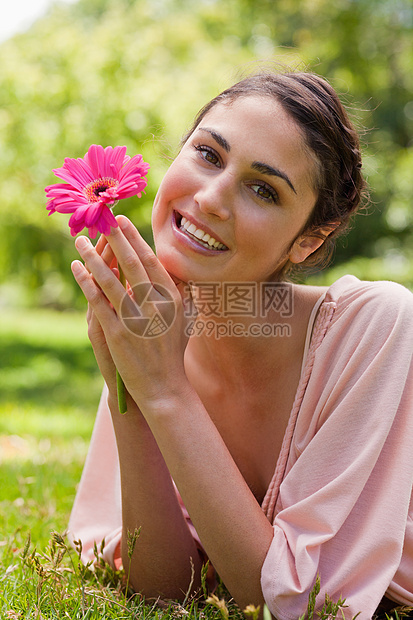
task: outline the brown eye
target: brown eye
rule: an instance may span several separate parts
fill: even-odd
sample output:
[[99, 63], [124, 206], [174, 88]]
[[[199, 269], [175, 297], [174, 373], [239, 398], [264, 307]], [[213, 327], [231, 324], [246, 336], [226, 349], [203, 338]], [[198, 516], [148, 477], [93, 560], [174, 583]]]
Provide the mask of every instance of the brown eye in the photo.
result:
[[195, 148], [200, 154], [203, 159], [207, 162], [215, 166], [220, 167], [221, 167], [220, 161], [218, 156], [214, 150], [209, 147], [202, 145], [200, 145], [195, 147]]
[[276, 203], [278, 202], [278, 196], [273, 188], [265, 184], [261, 184], [255, 183], [257, 184], [251, 184], [250, 187], [257, 197], [267, 202], [271, 202]]

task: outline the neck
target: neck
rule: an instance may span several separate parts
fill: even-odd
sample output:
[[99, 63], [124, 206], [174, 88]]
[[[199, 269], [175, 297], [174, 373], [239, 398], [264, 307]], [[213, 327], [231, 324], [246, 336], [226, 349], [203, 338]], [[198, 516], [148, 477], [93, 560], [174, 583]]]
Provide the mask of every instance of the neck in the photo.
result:
[[199, 362], [199, 368], [204, 368], [207, 375], [218, 376], [228, 385], [235, 388], [252, 382], [256, 385], [267, 380], [277, 372], [287, 372], [292, 365], [297, 366], [302, 359], [309, 318], [314, 304], [322, 291], [317, 288], [289, 284], [266, 292], [268, 298], [266, 304], [264, 294], [260, 298], [261, 310], [256, 303], [252, 312], [246, 312], [246, 305], [238, 304], [238, 315], [229, 312], [229, 304], [224, 300], [216, 308], [199, 306], [200, 296], [196, 300], [201, 311], [193, 321], [193, 333], [188, 344], [188, 355]]
[[201, 362], [207, 373], [217, 374], [228, 384], [234, 387], [247, 384], [252, 381], [256, 382], [257, 376], [266, 379], [266, 370], [271, 373], [277, 372], [277, 367], [288, 365], [290, 358], [295, 358], [297, 353], [296, 349], [299, 338], [294, 337], [296, 329], [292, 318], [277, 320], [277, 317], [268, 318], [258, 317], [207, 317], [198, 315], [191, 338], [188, 344], [188, 353]]

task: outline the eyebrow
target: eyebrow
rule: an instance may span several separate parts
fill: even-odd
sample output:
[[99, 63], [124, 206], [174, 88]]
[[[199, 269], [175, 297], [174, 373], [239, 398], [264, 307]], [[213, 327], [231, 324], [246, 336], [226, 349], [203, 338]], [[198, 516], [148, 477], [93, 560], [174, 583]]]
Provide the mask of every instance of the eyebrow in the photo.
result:
[[198, 127], [199, 130], [208, 132], [215, 140], [226, 152], [230, 152], [231, 148], [229, 144], [222, 135], [212, 129], [211, 129], [204, 127]]
[[280, 170], [266, 164], [256, 161], [252, 163], [251, 168], [263, 174], [274, 176], [276, 176], [284, 180], [296, 195], [297, 193], [294, 187], [287, 174]]
[[[272, 176], [276, 176], [284, 180], [296, 195], [297, 193], [292, 183], [287, 174], [280, 170], [262, 162], [254, 161], [251, 166], [251, 168], [262, 174]], [[227, 152], [230, 152], [231, 148], [230, 145], [224, 137], [219, 133], [212, 129], [205, 127], [198, 127], [199, 131], [204, 131], [210, 134], [215, 141]]]

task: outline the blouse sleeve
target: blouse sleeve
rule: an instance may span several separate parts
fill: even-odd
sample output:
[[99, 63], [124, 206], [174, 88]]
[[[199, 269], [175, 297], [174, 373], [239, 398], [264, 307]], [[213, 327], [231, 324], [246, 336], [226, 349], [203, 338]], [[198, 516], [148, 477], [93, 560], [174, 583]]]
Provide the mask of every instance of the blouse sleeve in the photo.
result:
[[[108, 391], [105, 385], [100, 401], [89, 449], [69, 521], [68, 535], [72, 545], [79, 539], [82, 544], [82, 560], [86, 563], [95, 560], [94, 549], [95, 543], [99, 552], [103, 540], [104, 544], [102, 556], [110, 565], [120, 569], [122, 563], [120, 550], [122, 533], [121, 487], [119, 462], [116, 441], [111, 417], [107, 402]], [[184, 517], [194, 540], [202, 556], [206, 557], [201, 542], [180, 495], [174, 484], [178, 500]]]
[[322, 590], [317, 600], [318, 609], [323, 606], [326, 592], [335, 601], [346, 598], [346, 619], [361, 611], [360, 619], [371, 618], [400, 564], [409, 512], [413, 478], [413, 382], [412, 361], [413, 339], [413, 297], [407, 289], [392, 283], [361, 283], [357, 290], [352, 289], [339, 299], [332, 321], [312, 360], [313, 366], [301, 407], [283, 481], [280, 486], [274, 522], [274, 536], [262, 568], [261, 582], [265, 600], [271, 612], [280, 620], [295, 620], [306, 612], [309, 594], [319, 574]]
[[100, 550], [101, 542], [105, 541], [103, 556], [108, 563], [115, 565], [115, 553], [120, 558], [119, 550], [122, 528], [121, 505], [120, 474], [116, 442], [111, 418], [107, 403], [107, 389], [105, 385], [100, 402], [87, 457], [71, 514], [69, 524], [69, 537], [71, 541], [80, 540], [82, 544], [82, 560], [86, 563], [94, 560], [94, 543]]

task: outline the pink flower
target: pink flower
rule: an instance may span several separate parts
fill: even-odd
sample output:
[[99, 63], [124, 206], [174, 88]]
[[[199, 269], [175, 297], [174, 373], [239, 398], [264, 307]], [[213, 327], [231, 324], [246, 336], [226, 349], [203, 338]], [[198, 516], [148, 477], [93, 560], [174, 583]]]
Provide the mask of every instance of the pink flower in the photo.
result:
[[136, 195], [140, 197], [147, 184], [146, 175], [150, 167], [143, 159], [141, 155], [137, 155], [131, 158], [127, 156], [125, 146], [108, 147], [104, 148], [99, 145], [92, 145], [83, 158], [74, 159], [70, 158], [65, 158], [63, 167], [53, 170], [56, 176], [67, 182], [54, 184], [44, 188], [48, 199], [47, 208], [49, 215], [56, 212], [72, 214], [69, 221], [72, 237], [77, 234], [87, 226], [90, 237], [94, 238], [99, 232], [105, 235], [110, 234], [110, 228], [119, 226], [111, 210], [118, 200]]

